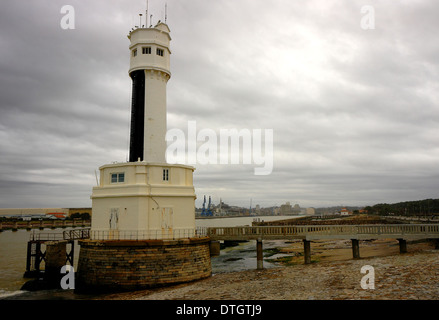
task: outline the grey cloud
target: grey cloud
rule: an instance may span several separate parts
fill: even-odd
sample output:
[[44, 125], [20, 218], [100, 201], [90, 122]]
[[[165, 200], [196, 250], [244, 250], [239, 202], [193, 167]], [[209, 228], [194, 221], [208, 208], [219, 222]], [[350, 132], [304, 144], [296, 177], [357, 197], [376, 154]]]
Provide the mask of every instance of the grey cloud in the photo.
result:
[[[437, 5], [435, 1], [397, 2], [368, 1], [376, 11], [376, 30], [362, 30], [360, 26], [362, 1], [273, 1], [269, 3], [256, 1], [174, 1], [168, 1], [168, 20], [172, 38], [171, 79], [168, 84], [168, 126], [186, 130], [187, 121], [197, 121], [198, 129], [245, 128], [272, 128], [274, 132], [274, 170], [270, 176], [254, 176], [254, 165], [197, 165], [194, 178], [199, 206], [205, 193], [232, 204], [248, 205], [251, 197], [254, 204], [273, 205], [289, 201], [304, 206], [369, 204], [436, 197], [439, 155], [437, 146], [438, 102], [436, 97], [438, 68]], [[129, 55], [127, 34], [144, 8], [144, 2], [108, 1], [72, 1], [76, 16], [76, 30], [62, 30], [59, 25], [61, 1], [40, 0], [27, 3], [5, 0], [0, 6], [0, 207], [89, 206], [91, 189], [95, 183], [94, 170], [102, 164], [126, 160], [129, 127], [131, 82], [128, 76]], [[161, 4], [149, 1], [155, 22], [163, 17]]]

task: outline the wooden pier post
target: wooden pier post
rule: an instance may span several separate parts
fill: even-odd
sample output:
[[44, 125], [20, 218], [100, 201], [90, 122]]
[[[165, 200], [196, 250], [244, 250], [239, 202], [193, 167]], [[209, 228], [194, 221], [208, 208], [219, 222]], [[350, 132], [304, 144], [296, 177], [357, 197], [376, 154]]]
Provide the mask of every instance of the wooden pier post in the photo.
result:
[[263, 251], [262, 240], [258, 239], [257, 242], [257, 269], [259, 270], [263, 269]]
[[353, 257], [354, 259], [358, 259], [360, 258], [359, 245], [359, 240], [357, 239], [351, 239], [352, 243], [352, 247]]
[[42, 242], [40, 241], [29, 241], [28, 244], [27, 249], [26, 270], [24, 274], [24, 278], [27, 278], [38, 277], [40, 273], [40, 265], [42, 261], [45, 261], [46, 255], [46, 254], [41, 251], [41, 246]]
[[304, 263], [306, 264], [310, 264], [311, 262], [311, 248], [310, 241], [304, 239], [303, 241], [304, 247]]
[[32, 245], [33, 245], [31, 241], [29, 241], [27, 245], [27, 250], [26, 267], [26, 271], [24, 277], [27, 277], [27, 275], [26, 273], [28, 273], [30, 272], [32, 265], [31, 267], [32, 257]]
[[210, 247], [209, 245], [210, 251], [210, 256], [219, 256], [220, 254], [220, 241], [210, 241]]
[[400, 253], [407, 253], [407, 243], [405, 239], [397, 239], [399, 242]]

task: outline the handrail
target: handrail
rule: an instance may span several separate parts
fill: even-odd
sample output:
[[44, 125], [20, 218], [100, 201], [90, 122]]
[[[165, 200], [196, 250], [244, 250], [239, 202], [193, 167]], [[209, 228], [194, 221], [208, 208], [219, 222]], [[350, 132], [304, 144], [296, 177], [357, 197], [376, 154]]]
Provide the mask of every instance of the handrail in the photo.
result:
[[315, 236], [320, 235], [330, 236], [345, 235], [367, 235], [371, 234], [380, 235], [409, 235], [438, 234], [439, 239], [439, 224], [386, 224], [380, 225], [375, 224], [371, 225], [314, 225], [292, 226], [253, 226], [231, 227], [213, 227], [207, 228], [207, 235], [211, 237], [235, 237], [265, 236], [304, 236], [311, 235]]
[[198, 227], [200, 228], [182, 229], [149, 230], [145, 231], [141, 230], [106, 230], [102, 231], [98, 230], [90, 230], [90, 239], [95, 240], [173, 240], [189, 238], [196, 238], [205, 237], [207, 233], [206, 228], [202, 228]]
[[189, 229], [177, 229], [145, 231], [131, 230], [116, 230], [104, 231], [85, 229], [64, 231], [62, 234], [58, 233], [31, 233], [31, 240], [67, 240], [84, 239], [89, 238], [95, 240], [170, 240], [203, 237], [208, 236], [212, 238], [242, 238], [269, 237], [288, 238], [312, 236], [314, 237], [323, 236], [354, 236], [369, 235], [390, 236], [431, 235], [437, 235], [439, 239], [439, 224], [384, 224], [382, 225], [372, 224], [370, 225], [306, 225], [284, 226], [251, 226], [229, 227], [213, 227]]
[[30, 236], [29, 240], [32, 241], [54, 241], [63, 240], [63, 234], [61, 233], [36, 233], [34, 232], [30, 234]]
[[90, 229], [88, 228], [84, 229], [77, 229], [66, 231], [63, 232], [63, 236], [64, 240], [73, 240], [86, 239], [90, 237]]

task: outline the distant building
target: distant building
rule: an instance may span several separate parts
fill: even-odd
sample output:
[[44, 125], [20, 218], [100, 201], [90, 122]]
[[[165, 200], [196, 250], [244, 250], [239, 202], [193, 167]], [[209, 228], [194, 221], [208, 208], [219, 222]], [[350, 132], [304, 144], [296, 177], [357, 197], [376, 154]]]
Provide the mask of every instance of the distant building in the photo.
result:
[[47, 218], [52, 219], [63, 219], [67, 218], [68, 214], [61, 212], [51, 212], [46, 215]]
[[286, 203], [280, 206], [279, 214], [282, 215], [288, 215], [292, 214], [293, 211], [290, 202], [286, 202]]
[[305, 210], [306, 215], [315, 215], [315, 212], [316, 214], [315, 208], [309, 207], [311, 208], [306, 208], [306, 212]]
[[257, 204], [255, 208], [255, 212], [256, 214], [260, 214], [261, 213], [261, 209], [259, 204]]
[[351, 212], [349, 212], [346, 208], [342, 208], [339, 214], [343, 216], [347, 216], [351, 214]]
[[92, 214], [92, 208], [69, 208], [69, 210], [68, 215], [71, 216], [71, 215], [76, 213], [77, 214], [83, 214], [88, 213], [91, 218]]
[[292, 213], [296, 215], [297, 215], [301, 214], [301, 210], [302, 211], [299, 205], [297, 204], [295, 204], [292, 210]]

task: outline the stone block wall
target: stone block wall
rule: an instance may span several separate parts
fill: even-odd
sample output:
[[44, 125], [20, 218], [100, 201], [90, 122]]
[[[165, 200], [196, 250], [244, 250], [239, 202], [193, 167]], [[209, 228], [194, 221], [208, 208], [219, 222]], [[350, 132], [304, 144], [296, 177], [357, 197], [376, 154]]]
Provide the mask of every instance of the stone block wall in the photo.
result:
[[197, 238], [173, 240], [156, 240], [134, 241], [126, 240], [112, 241], [84, 240], [79, 242], [80, 250], [75, 288], [77, 292], [104, 292], [129, 291], [193, 281], [211, 276], [211, 267], [209, 243], [210, 239], [206, 238]]

